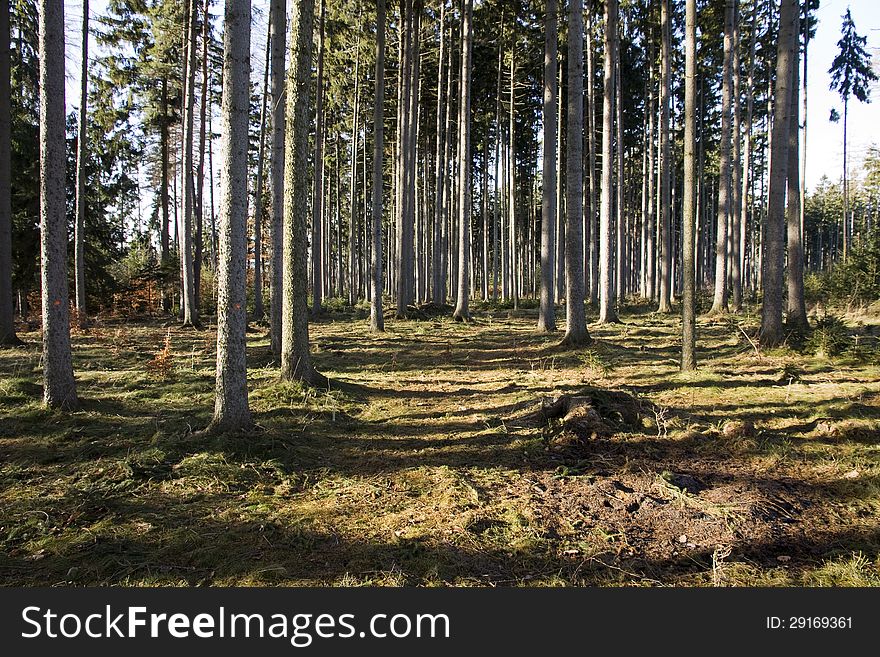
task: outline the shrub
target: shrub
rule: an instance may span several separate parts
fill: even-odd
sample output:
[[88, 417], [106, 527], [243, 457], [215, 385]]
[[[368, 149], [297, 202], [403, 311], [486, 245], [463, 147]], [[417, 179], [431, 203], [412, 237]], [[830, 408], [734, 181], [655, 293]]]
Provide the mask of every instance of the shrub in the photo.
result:
[[827, 314], [816, 321], [812, 333], [806, 343], [806, 349], [815, 355], [827, 357], [839, 355], [851, 347], [852, 341], [849, 330], [844, 321], [835, 315]]

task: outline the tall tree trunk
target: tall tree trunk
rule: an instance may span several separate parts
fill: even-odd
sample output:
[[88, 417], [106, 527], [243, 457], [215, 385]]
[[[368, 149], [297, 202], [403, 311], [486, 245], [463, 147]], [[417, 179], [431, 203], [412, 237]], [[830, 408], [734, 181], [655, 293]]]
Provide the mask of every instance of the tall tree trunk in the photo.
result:
[[286, 32], [287, 23], [286, 0], [271, 0], [270, 13], [270, 21], [272, 26], [270, 38], [271, 48], [271, 92], [272, 100], [271, 109], [272, 135], [270, 155], [271, 221], [271, 303], [270, 312], [271, 318], [270, 345], [271, 353], [277, 357], [281, 354], [283, 287], [283, 228], [285, 117], [284, 91]]
[[[568, 19], [568, 82], [567, 131], [566, 208], [567, 217], [565, 234], [566, 246], [565, 254], [566, 282], [566, 333], [563, 343], [570, 346], [583, 345], [591, 341], [586, 325], [585, 310], [582, 233], [583, 229], [583, 66], [584, 62], [583, 43], [583, 2], [569, 2]], [[608, 4], [613, 5], [607, 15], [616, 18], [617, 10], [617, 0], [608, 0]]]
[[21, 343], [15, 332], [12, 280], [11, 163], [11, 77], [10, 54], [10, 3], [3, 1], [0, 5], [0, 345], [17, 345]]
[[77, 318], [80, 327], [84, 327], [87, 323], [86, 289], [85, 280], [85, 236], [86, 192], [87, 134], [88, 74], [89, 8], [89, 0], [82, 0], [83, 4], [81, 73], [80, 86], [80, 105], [78, 126], [76, 191], [75, 250], [75, 294]]
[[263, 211], [264, 171], [267, 124], [267, 112], [269, 73], [271, 53], [271, 34], [272, 28], [270, 19], [268, 24], [260, 122], [257, 175], [255, 194], [254, 223], [254, 305], [253, 320], [258, 321], [263, 319], [265, 313], [263, 303], [263, 261], [262, 257], [263, 243]]
[[251, 23], [251, 0], [226, 0], [224, 26], [223, 89], [221, 113], [221, 133], [225, 141], [221, 164], [223, 189], [220, 219], [217, 318], [217, 351], [215, 405], [211, 428], [226, 431], [238, 431], [252, 425], [248, 402], [246, 352], [246, 283], [248, 188], [248, 136]]
[[321, 312], [324, 293], [323, 285], [324, 269], [323, 255], [324, 251], [323, 242], [325, 238], [323, 234], [324, 200], [324, 136], [325, 122], [323, 105], [324, 101], [324, 66], [326, 1], [320, 0], [318, 35], [316, 100], [316, 123], [313, 207], [312, 214], [311, 233], [312, 295], [312, 311], [316, 316]]
[[[739, 266], [741, 274], [741, 289], [744, 282], [748, 283], [749, 277], [745, 267], [746, 245], [746, 239], [748, 232], [749, 200], [755, 195], [750, 193], [752, 183], [751, 170], [753, 105], [753, 95], [751, 91], [754, 86], [755, 56], [757, 39], [757, 10], [758, 2], [753, 2], [751, 22], [750, 20], [752, 34], [751, 39], [746, 87], [750, 91], [746, 95], [746, 112], [745, 133], [742, 166], [742, 186], [740, 194], [741, 200], [739, 227], [739, 232], [735, 237], [739, 242]], [[735, 305], [734, 310], [740, 310]]]
[[658, 312], [665, 313], [671, 312], [672, 283], [671, 278], [672, 261], [671, 216], [671, 189], [672, 163], [671, 159], [670, 110], [671, 60], [670, 56], [671, 20], [669, 0], [661, 0], [661, 71], [659, 144], [660, 152], [660, 200], [659, 205], [660, 225], [659, 301]]
[[357, 205], [357, 171], [359, 136], [360, 69], [360, 34], [358, 30], [355, 48], [354, 93], [354, 100], [352, 116], [351, 145], [350, 154], [349, 220], [348, 243], [348, 302], [350, 306], [354, 307], [357, 297], [356, 265]]
[[446, 61], [450, 56], [446, 48], [446, 0], [441, 0], [441, 5], [438, 65], [437, 100], [436, 111], [436, 141], [434, 183], [434, 196], [432, 238], [433, 243], [431, 269], [431, 299], [437, 303], [442, 303], [445, 299], [445, 291], [442, 287], [442, 225], [444, 218], [443, 192], [445, 184], [446, 162], [444, 158], [444, 147], [446, 123], [444, 119], [444, 99], [448, 104], [449, 98], [443, 99], [448, 65]]
[[308, 169], [309, 130], [310, 126], [309, 93], [311, 74], [314, 10], [314, 0], [304, 0], [295, 3], [291, 23], [290, 63], [286, 85], [288, 130], [285, 144], [283, 241], [284, 242], [281, 375], [284, 380], [299, 380], [312, 385], [324, 385], [326, 378], [315, 370], [310, 359], [307, 296], [308, 281], [307, 268], [307, 232], [310, 188], [308, 176], [304, 174]]
[[734, 9], [731, 82], [732, 92], [732, 130], [731, 175], [731, 213], [729, 221], [729, 233], [727, 242], [729, 246], [728, 264], [730, 276], [730, 300], [733, 312], [740, 312], [742, 307], [742, 284], [740, 230], [741, 214], [743, 202], [741, 181], [742, 177], [741, 158], [740, 58], [739, 4], [737, 0]]
[[[599, 323], [611, 323], [619, 321], [614, 306], [612, 271], [612, 227], [613, 185], [613, 136], [615, 95], [614, 74], [615, 53], [618, 46], [617, 20], [619, 11], [617, 0], [608, 0], [605, 4], [605, 22], [603, 107], [602, 168], [600, 203], [599, 256]], [[569, 239], [567, 230], [566, 241]], [[569, 95], [573, 93], [570, 88]]]
[[160, 253], [160, 261], [162, 265], [163, 278], [161, 292], [163, 311], [167, 313], [172, 309], [172, 299], [169, 295], [167, 278], [169, 274], [170, 246], [169, 224], [170, 220], [169, 197], [170, 156], [169, 151], [169, 128], [168, 79], [167, 74], [162, 77], [160, 106], [161, 115], [160, 138], [161, 160], [161, 188], [160, 192], [161, 202]]
[[[787, 231], [787, 295], [786, 299], [787, 323], [789, 327], [802, 331], [808, 328], [804, 291], [804, 252], [801, 222], [800, 156], [799, 143], [799, 102], [800, 70], [798, 58], [799, 52], [799, 38], [795, 36], [796, 45], [792, 53], [791, 108], [789, 122], [788, 146], [787, 199], [786, 217]], [[799, 35], [799, 11], [795, 21], [795, 33]]]
[[516, 61], [515, 57], [516, 37], [514, 36], [511, 52], [509, 98], [508, 155], [507, 171], [508, 199], [508, 270], [510, 297], [513, 301], [514, 309], [518, 308], [519, 292], [517, 275], [518, 271], [518, 260], [516, 242], [516, 152], [515, 125], [515, 91]]
[[384, 80], [386, 13], [385, 0], [377, 0], [377, 22], [375, 88], [373, 114], [374, 135], [372, 200], [372, 263], [371, 330], [375, 332], [384, 332], [384, 323], [382, 297], [382, 239], [381, 235], [383, 207], [383, 163], [384, 141]]
[[763, 264], [763, 287], [764, 291], [760, 339], [763, 346], [772, 347], [783, 341], [783, 296], [785, 220], [785, 196], [788, 177], [788, 147], [793, 75], [792, 66], [796, 66], [797, 26], [799, 9], [798, 0], [782, 0], [780, 10], [773, 123], [772, 128], [767, 220], [762, 248]]
[[800, 181], [800, 228], [802, 245], [805, 241], [805, 205], [806, 183], [807, 149], [808, 87], [808, 47], [810, 39], [810, 5], [807, 1], [804, 5], [804, 10], [803, 35], [803, 94], [802, 98], [803, 116], [802, 128], [803, 136], [803, 146], [801, 150]]
[[626, 243], [627, 235], [626, 226], [624, 189], [625, 191], [624, 164], [625, 157], [623, 142], [623, 128], [622, 91], [623, 87], [621, 77], [619, 37], [614, 51], [615, 91], [615, 109], [616, 119], [615, 124], [617, 151], [615, 160], [617, 170], [616, 199], [617, 197], [615, 225], [616, 233], [615, 283], [613, 288], [615, 295], [612, 306], [622, 300], [625, 294], [626, 264]]
[[42, 311], [44, 400], [47, 406], [69, 410], [77, 408], [78, 403], [72, 365], [69, 318], [67, 232], [65, 189], [65, 63], [64, 12], [63, 3], [52, 0], [41, 0], [38, 7], [39, 17], [40, 208]]
[[[206, 150], [206, 118], [208, 109], [211, 105], [210, 82], [208, 70], [208, 64], [210, 17], [209, 19], [210, 0], [204, 0], [203, 9], [202, 32], [201, 74], [202, 82], [202, 96], [200, 106], [199, 137], [199, 160], [196, 177], [196, 222], [194, 272], [194, 284], [196, 295], [196, 307], [200, 306], [201, 274], [204, 258], [204, 223], [205, 216], [203, 199], [204, 199], [205, 162]], [[213, 214], [213, 202], [211, 210]]]
[[537, 330], [547, 332], [556, 331], [554, 299], [554, 285], [557, 195], [557, 164], [556, 160], [557, 144], [557, 60], [558, 56], [557, 17], [557, 0], [546, 0], [544, 21], [545, 29], [543, 100], [543, 129], [544, 141], [543, 154], [541, 240], [541, 271], [540, 304]]
[[489, 295], [489, 218], [488, 195], [489, 163], [489, 135], [487, 130], [484, 134], [482, 149], [483, 161], [481, 202], [482, 208], [482, 239], [483, 245], [481, 262], [482, 266], [481, 288], [483, 301], [488, 301]]
[[849, 208], [848, 185], [848, 136], [847, 132], [848, 124], [848, 99], [844, 99], [844, 105], [843, 128], [843, 259], [847, 260], [851, 247], [852, 229]]
[[198, 308], [196, 302], [194, 279], [192, 226], [195, 195], [195, 187], [193, 175], [194, 130], [195, 78], [196, 0], [188, 0], [188, 18], [185, 62], [186, 66], [183, 124], [184, 128], [183, 151], [182, 161], [183, 211], [180, 222], [181, 232], [180, 246], [183, 281], [183, 326], [199, 326]]
[[473, 33], [473, 0], [463, 0], [462, 23], [462, 44], [459, 108], [458, 181], [459, 208], [458, 227], [458, 258], [459, 262], [457, 302], [452, 318], [459, 321], [470, 321], [469, 303], [470, 289], [470, 231], [472, 198], [471, 197], [471, 139], [470, 131], [471, 115], [471, 76]]
[[594, 41], [593, 14], [595, 7], [593, 0], [589, 4], [588, 23], [586, 31], [587, 47], [587, 86], [588, 118], [586, 127], [588, 134], [588, 160], [590, 188], [590, 207], [589, 211], [590, 237], [585, 263], [589, 263], [590, 282], [589, 293], [590, 302], [594, 309], [599, 306], [599, 247], [600, 231], [597, 198], [596, 161], [596, 94], [594, 68], [595, 49], [593, 45]]
[[695, 197], [696, 180], [695, 169], [695, 136], [696, 92], [695, 86], [696, 66], [696, 0], [686, 0], [685, 57], [685, 115], [684, 138], [683, 227], [683, 280], [682, 317], [682, 350], [681, 367], [682, 371], [691, 371], [696, 369], [696, 339], [695, 335], [696, 287], [695, 251], [694, 247], [696, 218]]
[[655, 157], [656, 151], [654, 147], [655, 135], [655, 119], [656, 113], [654, 99], [655, 84], [654, 79], [654, 39], [649, 37], [649, 87], [647, 113], [648, 117], [648, 130], [647, 147], [648, 153], [646, 214], [644, 220], [646, 224], [646, 245], [645, 276], [646, 286], [645, 297], [653, 301], [656, 297], [656, 250], [655, 246], [656, 226], [656, 193], [655, 184], [657, 179], [655, 175]]
[[725, 7], [723, 67], [722, 71], [721, 128], [719, 155], [719, 181], [715, 261], [715, 284], [712, 313], [724, 313], [728, 311], [728, 244], [729, 222], [732, 212], [732, 198], [730, 153], [731, 145], [732, 64], [733, 48], [734, 0], [726, 0]]

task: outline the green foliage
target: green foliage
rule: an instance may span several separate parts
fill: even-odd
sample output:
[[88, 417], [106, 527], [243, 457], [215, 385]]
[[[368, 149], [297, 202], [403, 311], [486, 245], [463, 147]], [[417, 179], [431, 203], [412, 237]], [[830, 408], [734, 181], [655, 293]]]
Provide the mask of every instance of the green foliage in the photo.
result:
[[828, 314], [816, 321], [811, 335], [807, 341], [806, 348], [812, 354], [822, 357], [838, 356], [852, 346], [852, 340], [849, 329], [841, 318]]
[[848, 260], [838, 263], [828, 271], [807, 277], [804, 284], [809, 298], [829, 304], [869, 304], [880, 299], [880, 231], [874, 229], [864, 240], [856, 244]]
[[841, 32], [842, 36], [838, 42], [839, 52], [833, 61], [829, 73], [833, 77], [829, 88], [838, 92], [846, 105], [852, 95], [861, 102], [869, 102], [870, 94], [870, 83], [878, 79], [871, 67], [871, 57], [864, 47], [868, 39], [858, 35], [849, 8], [847, 8], [843, 21]]

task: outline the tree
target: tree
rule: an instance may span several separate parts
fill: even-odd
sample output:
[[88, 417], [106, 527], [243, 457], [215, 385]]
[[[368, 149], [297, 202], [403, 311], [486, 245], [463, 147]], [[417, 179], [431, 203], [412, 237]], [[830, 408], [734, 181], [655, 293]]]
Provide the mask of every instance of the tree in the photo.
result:
[[77, 147], [75, 243], [75, 297], [78, 323], [83, 327], [86, 322], [86, 307], [84, 238], [86, 206], [86, 178], [87, 132], [88, 80], [89, 0], [83, 0], [82, 43], [80, 94]]
[[733, 97], [732, 88], [732, 76], [734, 17], [734, 0], [726, 0], [725, 6], [724, 37], [724, 51], [722, 77], [722, 107], [719, 164], [718, 200], [715, 261], [715, 284], [712, 313], [724, 313], [728, 311], [728, 240], [733, 207], [732, 198], [731, 153], [731, 109]]
[[538, 323], [538, 331], [552, 332], [556, 330], [553, 280], [555, 267], [556, 233], [556, 181], [557, 119], [556, 115], [558, 95], [556, 69], [558, 44], [557, 27], [557, 0], [547, 0], [545, 10], [545, 33], [543, 99], [543, 117], [544, 131], [542, 188], [541, 271], [540, 304]]
[[[582, 243], [583, 227], [583, 81], [584, 46], [583, 2], [576, 0], [568, 4], [568, 119], [567, 142], [565, 259], [566, 281], [566, 316], [567, 331], [562, 343], [569, 346], [583, 345], [591, 342], [585, 319], [585, 303], [583, 247]], [[616, 15], [616, 0], [608, 0], [606, 7], [613, 4], [613, 9], [605, 15]]]
[[843, 142], [844, 146], [843, 159], [843, 191], [844, 205], [843, 228], [843, 257], [846, 258], [851, 247], [852, 229], [849, 213], [847, 166], [847, 127], [848, 105], [851, 96], [864, 103], [870, 102], [870, 83], [879, 79], [871, 67], [871, 57], [864, 47], [868, 39], [858, 35], [849, 7], [843, 16], [842, 35], [838, 42], [839, 52], [833, 61], [829, 73], [831, 77], [830, 89], [838, 92], [844, 104], [843, 121]]
[[685, 55], [685, 108], [684, 131], [683, 229], [683, 287], [682, 310], [682, 350], [681, 367], [682, 371], [691, 371], [696, 369], [695, 315], [696, 311], [696, 276], [694, 256], [694, 245], [696, 216], [695, 199], [696, 176], [695, 171], [696, 56], [696, 0], [686, 0]]
[[315, 315], [321, 314], [323, 295], [323, 282], [324, 269], [323, 256], [324, 240], [323, 231], [324, 203], [324, 67], [326, 3], [326, 1], [321, 0], [319, 12], [317, 70], [316, 99], [316, 123], [315, 150], [313, 220], [311, 228], [312, 264], [312, 294], [313, 298], [312, 309]]
[[225, 431], [244, 429], [252, 423], [248, 403], [246, 353], [246, 273], [248, 196], [247, 169], [251, 20], [251, 0], [226, 0], [224, 23], [223, 88], [221, 115], [221, 134], [224, 141], [221, 182], [224, 186], [220, 216], [217, 313], [217, 359], [214, 415], [211, 426]]
[[39, 0], [40, 126], [40, 204], [44, 401], [49, 406], [70, 410], [78, 406], [71, 354], [67, 268], [67, 227], [65, 207], [65, 98], [64, 11], [63, 3], [52, 0]]
[[198, 308], [196, 304], [195, 279], [193, 260], [193, 244], [192, 231], [195, 195], [195, 185], [193, 175], [194, 126], [195, 104], [195, 88], [196, 9], [197, 3], [193, 0], [188, 0], [188, 19], [186, 26], [185, 85], [183, 115], [183, 153], [182, 157], [183, 179], [183, 211], [180, 220], [180, 250], [183, 288], [182, 292], [183, 326], [199, 327]]
[[270, 262], [271, 283], [270, 320], [271, 320], [270, 341], [271, 353], [277, 357], [281, 355], [283, 279], [283, 227], [285, 119], [284, 86], [287, 15], [285, 0], [272, 0], [270, 10], [271, 32], [270, 36], [271, 50], [271, 116], [272, 130], [270, 154], [270, 167], [271, 243], [272, 249]]
[[287, 75], [286, 91], [287, 95], [286, 117], [288, 125], [285, 147], [283, 245], [284, 252], [283, 285], [281, 375], [284, 380], [299, 380], [312, 385], [322, 385], [327, 381], [312, 365], [309, 350], [309, 340], [307, 294], [307, 232], [310, 188], [307, 174], [310, 123], [309, 94], [311, 75], [314, 10], [314, 0], [303, 0], [294, 4], [291, 23], [290, 64]]
[[370, 322], [372, 331], [378, 332], [384, 331], [383, 305], [382, 300], [383, 287], [382, 264], [382, 233], [383, 195], [384, 107], [384, 82], [386, 13], [385, 0], [377, 0], [377, 22], [375, 88], [373, 114], [374, 136], [372, 196], [372, 223], [371, 230], [372, 246], [371, 281], [372, 285]]
[[762, 346], [770, 347], [778, 345], [783, 340], [782, 307], [785, 225], [785, 198], [788, 175], [788, 146], [793, 74], [792, 65], [796, 67], [798, 0], [782, 0], [780, 9], [773, 119], [771, 142], [771, 158], [768, 197], [768, 205], [763, 248], [763, 279], [764, 296], [762, 305], [760, 339]]
[[[804, 290], [803, 239], [801, 221], [801, 208], [799, 132], [799, 89], [800, 85], [799, 48], [795, 47], [793, 57], [791, 91], [791, 103], [788, 142], [788, 159], [786, 220], [787, 228], [787, 260], [786, 279], [787, 283], [786, 312], [787, 324], [792, 328], [803, 331], [808, 328]], [[800, 34], [799, 11], [796, 20], [796, 34]], [[800, 40], [795, 36], [795, 42]]]
[[600, 200], [599, 253], [599, 323], [611, 323], [619, 321], [614, 306], [612, 278], [612, 224], [613, 184], [613, 136], [615, 92], [614, 75], [615, 52], [618, 47], [617, 21], [619, 8], [617, 0], [612, 0], [605, 3], [605, 23], [603, 108], [602, 155], [602, 166]]
[[268, 24], [262, 94], [261, 101], [257, 171], [254, 206], [254, 305], [253, 318], [255, 322], [264, 319], [263, 288], [263, 235], [264, 205], [263, 201], [264, 185], [265, 153], [267, 127], [268, 91], [271, 51], [271, 37], [272, 27], [270, 18]]
[[659, 208], [660, 224], [660, 234], [659, 301], [658, 312], [663, 313], [671, 312], [672, 285], [671, 274], [672, 266], [671, 209], [671, 179], [672, 173], [670, 123], [671, 85], [671, 58], [670, 53], [671, 29], [670, 0], [661, 0], [661, 69], [660, 92], [660, 124], [659, 128], [660, 150], [660, 204]]
[[459, 187], [459, 245], [458, 292], [453, 318], [460, 321], [470, 321], [469, 305], [470, 287], [470, 242], [471, 194], [471, 82], [473, 31], [473, 0], [464, 0], [463, 12], [459, 115], [459, 175], [457, 180]]
[[12, 217], [11, 188], [12, 181], [11, 160], [11, 103], [10, 50], [10, 3], [3, 1], [0, 5], [0, 345], [16, 345], [21, 343], [15, 332], [12, 284]]

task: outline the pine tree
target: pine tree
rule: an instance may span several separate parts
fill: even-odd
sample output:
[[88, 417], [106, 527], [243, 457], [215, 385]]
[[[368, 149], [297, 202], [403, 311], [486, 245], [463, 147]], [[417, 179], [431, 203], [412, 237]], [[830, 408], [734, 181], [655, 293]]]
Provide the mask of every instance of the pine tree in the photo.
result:
[[[569, 3], [568, 16], [568, 109], [566, 192], [565, 264], [566, 274], [566, 334], [562, 343], [572, 347], [592, 342], [586, 325], [585, 304], [583, 247], [582, 243], [583, 227], [583, 80], [584, 47], [583, 3], [578, 0]], [[608, 5], [613, 4], [613, 15], [617, 12], [616, 0], [608, 0]]]
[[557, 115], [558, 92], [557, 85], [557, 0], [547, 0], [545, 10], [545, 31], [543, 98], [543, 115], [544, 131], [542, 190], [540, 306], [538, 324], [538, 331], [551, 332], [556, 330], [553, 277], [555, 272], [557, 190], [556, 185]]
[[217, 350], [215, 404], [212, 428], [227, 431], [241, 430], [250, 426], [251, 419], [248, 402], [246, 352], [246, 259], [247, 255], [248, 173], [247, 169], [251, 20], [251, 0], [226, 0], [224, 23], [223, 90], [221, 116], [221, 134], [224, 141], [221, 182], [224, 186], [220, 219], [217, 311]]
[[283, 228], [285, 120], [285, 96], [284, 92], [286, 32], [287, 21], [286, 0], [271, 0], [270, 11], [270, 20], [272, 27], [270, 36], [271, 50], [271, 122], [272, 126], [270, 156], [270, 185], [271, 245], [272, 249], [270, 258], [271, 279], [270, 328], [270, 346], [272, 354], [277, 357], [281, 356], [283, 280]]
[[849, 208], [847, 158], [847, 130], [848, 104], [851, 96], [863, 103], [870, 103], [870, 83], [878, 79], [871, 66], [871, 57], [864, 47], [868, 39], [858, 35], [850, 10], [849, 7], [843, 16], [842, 35], [838, 42], [839, 52], [832, 63], [829, 73], [832, 77], [830, 89], [838, 92], [844, 104], [843, 121], [843, 141], [844, 145], [843, 158], [843, 257], [846, 258], [851, 248], [852, 230]]
[[64, 10], [63, 3], [53, 0], [39, 0], [40, 124], [40, 191], [43, 353], [44, 399], [46, 405], [70, 410], [78, 407], [78, 402], [72, 366], [67, 268], [68, 263], [65, 188], [65, 103]]
[[696, 0], [686, 0], [685, 55], [685, 105], [684, 150], [683, 213], [683, 287], [682, 310], [682, 350], [681, 367], [682, 371], [691, 371], [696, 369], [696, 343], [695, 330], [696, 298], [696, 275], [694, 257], [694, 246], [696, 215], [695, 199], [696, 179], [695, 168], [696, 60]]
[[10, 2], [1, 2], [0, 7], [0, 345], [16, 345], [21, 343], [15, 332], [12, 284], [12, 213], [11, 190], [12, 179], [11, 162], [11, 98], [10, 35]]
[[371, 299], [371, 330], [375, 332], [384, 331], [384, 322], [382, 296], [383, 291], [382, 260], [383, 171], [384, 129], [384, 86], [386, 11], [385, 0], [377, 0], [377, 29], [375, 85], [373, 116], [374, 134], [372, 205], [371, 237], [372, 243], [371, 282], [372, 286]]
[[778, 345], [783, 340], [783, 328], [782, 324], [785, 234], [785, 197], [788, 174], [788, 145], [793, 75], [792, 66], [796, 67], [798, 0], [783, 0], [780, 11], [774, 103], [774, 111], [771, 141], [771, 159], [768, 198], [768, 206], [763, 246], [763, 282], [764, 292], [760, 338], [762, 346], [770, 347]]
[[453, 315], [454, 320], [470, 321], [469, 303], [470, 289], [470, 236], [471, 194], [471, 79], [473, 32], [473, 0], [464, 0], [462, 23], [462, 44], [459, 113], [459, 146], [458, 155], [459, 173], [458, 178], [459, 192], [459, 240], [458, 251], [459, 263], [456, 306]]
[[307, 233], [310, 185], [307, 177], [310, 121], [309, 96], [311, 76], [314, 11], [314, 0], [305, 0], [295, 3], [291, 20], [290, 65], [288, 70], [286, 88], [286, 118], [288, 126], [285, 147], [283, 247], [284, 251], [283, 284], [281, 375], [284, 380], [300, 380], [311, 385], [322, 385], [327, 381], [312, 365], [309, 350], [309, 340], [307, 294]]

